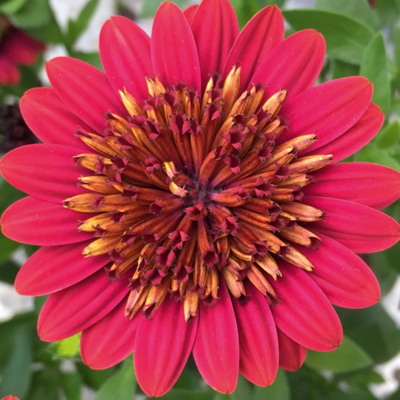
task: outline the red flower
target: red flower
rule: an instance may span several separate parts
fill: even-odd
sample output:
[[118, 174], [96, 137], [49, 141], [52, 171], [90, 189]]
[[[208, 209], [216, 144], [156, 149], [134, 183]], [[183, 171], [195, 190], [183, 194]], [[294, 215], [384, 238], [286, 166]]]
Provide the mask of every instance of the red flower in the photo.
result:
[[18, 400], [20, 399], [12, 395], [9, 395], [5, 397], [0, 400]]
[[331, 304], [355, 309], [375, 304], [380, 296], [379, 285], [369, 267], [355, 254], [382, 251], [399, 241], [399, 223], [379, 211], [400, 197], [400, 174], [383, 166], [366, 163], [337, 163], [367, 144], [379, 130], [384, 117], [378, 107], [371, 103], [372, 85], [363, 77], [344, 78], [314, 86], [325, 59], [324, 37], [312, 30], [301, 31], [284, 40], [284, 26], [279, 8], [272, 6], [259, 11], [240, 33], [235, 14], [228, 0], [206, 0], [182, 13], [172, 2], [163, 3], [156, 14], [151, 40], [135, 23], [118, 16], [106, 22], [100, 35], [100, 52], [105, 74], [74, 58], [56, 58], [46, 65], [52, 88], [31, 89], [21, 100], [22, 116], [43, 143], [17, 149], [3, 157], [0, 168], [6, 180], [31, 195], [10, 206], [1, 219], [4, 234], [17, 241], [44, 246], [23, 265], [15, 284], [17, 292], [27, 295], [50, 294], [39, 316], [38, 332], [43, 341], [56, 341], [80, 332], [82, 360], [94, 369], [112, 366], [134, 351], [136, 376], [144, 392], [157, 397], [167, 392], [177, 380], [191, 352], [202, 376], [215, 390], [231, 393], [235, 388], [239, 372], [256, 385], [272, 384], [279, 366], [294, 371], [302, 365], [308, 348], [319, 351], [334, 350], [342, 341], [342, 326]]
[[21, 30], [10, 25], [8, 21], [1, 17], [0, 18], [0, 22], [2, 23], [0, 37], [0, 85], [17, 85], [20, 81], [21, 77], [18, 67], [20, 65], [31, 65], [37, 61], [37, 56], [44, 51], [44, 45]]

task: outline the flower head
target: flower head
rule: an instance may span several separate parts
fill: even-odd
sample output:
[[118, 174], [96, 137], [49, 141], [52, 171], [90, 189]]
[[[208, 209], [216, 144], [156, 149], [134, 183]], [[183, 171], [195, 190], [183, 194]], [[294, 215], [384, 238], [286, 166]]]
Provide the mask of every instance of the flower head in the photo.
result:
[[37, 61], [37, 57], [44, 51], [44, 44], [33, 38], [23, 31], [11, 25], [9, 21], [0, 15], [0, 85], [16, 85], [21, 81], [20, 72], [17, 66], [24, 65], [32, 65]]
[[378, 107], [371, 103], [372, 85], [363, 77], [350, 77], [314, 86], [325, 59], [324, 37], [312, 30], [301, 31], [284, 40], [282, 13], [274, 6], [260, 10], [239, 34], [237, 19], [228, 0], [207, 0], [183, 13], [170, 2], [163, 3], [156, 14], [151, 40], [135, 23], [116, 16], [105, 23], [100, 38], [100, 52], [105, 74], [78, 60], [60, 57], [48, 63], [47, 70], [52, 87], [27, 91], [21, 102], [22, 113], [31, 129], [44, 143], [16, 149], [1, 160], [1, 172], [8, 181], [31, 195], [13, 204], [2, 216], [2, 232], [15, 240], [44, 246], [23, 265], [14, 285], [22, 295], [50, 294], [39, 316], [38, 331], [42, 340], [56, 341], [81, 331], [82, 360], [93, 368], [109, 368], [134, 351], [136, 376], [144, 392], [160, 397], [174, 385], [191, 353], [205, 381], [219, 392], [233, 392], [239, 372], [256, 385], [272, 384], [279, 366], [293, 371], [303, 364], [307, 348], [320, 351], [334, 350], [342, 341], [341, 324], [331, 304], [357, 309], [377, 303], [380, 288], [370, 268], [355, 254], [381, 251], [399, 241], [400, 228], [396, 221], [378, 211], [400, 197], [399, 173], [387, 168], [367, 163], [336, 163], [364, 146], [378, 131], [384, 118]]

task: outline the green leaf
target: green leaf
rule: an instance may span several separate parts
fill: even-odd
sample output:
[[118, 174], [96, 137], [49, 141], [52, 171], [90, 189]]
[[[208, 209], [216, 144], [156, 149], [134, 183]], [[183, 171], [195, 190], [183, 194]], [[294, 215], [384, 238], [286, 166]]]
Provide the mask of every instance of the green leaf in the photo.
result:
[[24, 398], [29, 387], [31, 376], [31, 370], [32, 356], [30, 331], [26, 327], [22, 327], [17, 332], [12, 355], [1, 374], [2, 378], [0, 385], [0, 397], [6, 396], [11, 393], [20, 398]]
[[234, 400], [251, 399], [252, 395], [252, 387], [250, 383], [241, 375], [239, 375], [237, 386], [235, 390], [231, 395], [231, 399]]
[[271, 386], [267, 387], [258, 387], [258, 386], [254, 388], [253, 400], [263, 400], [268, 399], [275, 400], [290, 400], [291, 396], [290, 395], [290, 389], [288, 381], [286, 376], [286, 372], [279, 368], [277, 376], [274, 382]]
[[337, 350], [330, 352], [319, 352], [309, 351], [305, 362], [307, 366], [312, 368], [334, 372], [344, 372], [356, 370], [364, 368], [372, 364], [372, 360], [370, 356], [352, 340], [346, 337], [344, 337], [342, 345]]
[[[16, 263], [15, 263], [11, 260], [7, 260], [7, 261], [0, 263], [0, 281], [5, 282], [6, 282], [12, 285], [19, 270], [19, 268]], [[1, 255], [2, 257], [3, 247], [0, 247], [2, 250], [0, 253], [0, 257]], [[0, 246], [2, 246], [2, 240], [1, 242], [2, 237], [0, 237]], [[15, 243], [13, 242], [9, 241], [11, 242], [9, 243]]]
[[339, 60], [332, 59], [331, 62], [330, 70], [332, 77], [332, 79], [336, 79], [344, 77], [358, 75], [359, 71], [359, 67], [353, 64], [352, 64]]
[[[150, 1], [144, 1], [143, 4], [141, 12], [141, 17], [144, 18], [154, 18], [155, 13], [160, 5], [165, 1], [163, 0], [152, 0]], [[172, 1], [182, 9], [184, 9], [188, 2], [187, 0], [176, 0]]]
[[400, 141], [400, 124], [398, 120], [393, 120], [392, 122], [388, 123], [384, 129], [379, 133], [377, 137], [376, 144], [378, 148], [383, 149], [389, 148], [393, 146]]
[[26, 29], [31, 28], [39, 27], [46, 24], [50, 20], [51, 16], [51, 10], [49, 5], [48, 0], [29, 0], [15, 13], [8, 16], [13, 25]]
[[333, 12], [348, 16], [352, 18], [360, 23], [373, 28], [375, 30], [379, 29], [379, 20], [376, 14], [373, 10], [369, 5], [367, 0], [323, 0], [316, 0], [316, 8]]
[[0, 5], [0, 12], [6, 14], [11, 14], [15, 13], [20, 9], [21, 9], [23, 5], [28, 1], [26, 0], [2, 0], [1, 4]]
[[290, 25], [296, 30], [311, 28], [315, 29], [323, 34], [327, 44], [327, 51], [328, 55], [334, 58], [354, 64], [360, 64], [365, 49], [372, 37], [373, 33], [368, 27], [347, 16], [323, 10], [303, 9], [297, 9], [283, 11], [283, 15]]
[[70, 55], [75, 58], [77, 58], [88, 63], [101, 70], [103, 70], [103, 68], [100, 60], [99, 53], [95, 52], [96, 53], [88, 53], [77, 51], [72, 51]]
[[379, 33], [373, 37], [365, 50], [362, 59], [360, 70], [360, 75], [367, 77], [374, 85], [373, 101], [379, 105], [384, 113], [388, 112], [391, 97], [390, 82], [386, 59], [386, 52], [382, 33]]
[[[181, 389], [172, 389], [165, 395], [158, 398], [161, 400], [210, 400], [215, 392], [211, 389], [204, 390], [200, 391]], [[146, 399], [150, 399], [148, 396]]]
[[61, 379], [62, 387], [63, 387], [66, 398], [66, 400], [81, 400], [82, 383], [82, 379], [79, 374], [78, 374], [74, 372], [72, 373], [64, 373], [61, 375]]
[[53, 352], [56, 357], [61, 359], [66, 358], [74, 358], [78, 356], [80, 352], [80, 338], [81, 334], [77, 334], [57, 342], [53, 343], [48, 348]]
[[105, 382], [100, 388], [95, 397], [94, 400], [108, 400], [112, 399], [125, 400], [133, 400], [136, 390], [136, 379], [134, 374], [132, 361], [131, 357], [125, 361], [120, 369], [113, 375], [108, 379]]
[[368, 145], [359, 151], [354, 155], [354, 161], [358, 161], [378, 163], [397, 170], [400, 171], [400, 165], [394, 158], [387, 154], [388, 153], [377, 148], [372, 145]]
[[73, 46], [80, 36], [85, 30], [89, 24], [90, 20], [98, 5], [98, 0], [89, 0], [82, 9], [79, 15], [76, 20], [71, 20], [71, 18], [68, 22], [68, 41], [70, 46]]

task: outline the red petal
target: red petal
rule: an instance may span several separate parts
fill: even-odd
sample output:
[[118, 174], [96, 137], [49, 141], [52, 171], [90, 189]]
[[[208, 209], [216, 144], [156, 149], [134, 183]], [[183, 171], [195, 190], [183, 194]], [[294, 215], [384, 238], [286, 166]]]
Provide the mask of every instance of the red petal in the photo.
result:
[[319, 196], [338, 198], [355, 202], [374, 208], [379, 209], [387, 207], [400, 197], [400, 173], [392, 169], [380, 165], [369, 163], [354, 162], [350, 163], [344, 163], [328, 166], [312, 174], [316, 180], [316, 184], [311, 184], [303, 190], [306, 195]]
[[100, 34], [100, 44], [99, 44], [101, 60], [108, 80], [112, 87], [117, 91], [127, 89], [127, 91], [139, 100], [143, 100], [148, 97], [148, 92], [145, 77], [153, 76], [153, 69], [151, 61], [150, 42], [149, 36], [138, 26], [133, 22], [126, 18], [119, 16], [113, 17], [104, 24]]
[[271, 282], [277, 294], [279, 300], [276, 305], [271, 308], [277, 327], [293, 340], [303, 346], [318, 351], [330, 351], [336, 349], [341, 343], [343, 334], [340, 321], [336, 313], [331, 304], [321, 290], [306, 273], [298, 268], [283, 262], [280, 265], [283, 277]]
[[32, 296], [39, 296], [55, 292], [64, 289], [81, 281], [100, 269], [109, 262], [109, 257], [104, 256], [92, 257], [83, 257], [82, 250], [90, 243], [88, 242], [77, 244], [72, 244], [57, 246], [42, 247], [31, 256], [20, 269], [16, 278], [14, 286], [17, 292], [23, 295]]
[[153, 321], [140, 314], [134, 347], [134, 365], [137, 379], [140, 386], [145, 393], [149, 396], [161, 396], [170, 390], [180, 375], [191, 353], [197, 330], [198, 317], [186, 323], [184, 317], [182, 303], [172, 298], [166, 298], [160, 307], [155, 313]]
[[380, 295], [379, 283], [371, 270], [363, 260], [346, 247], [335, 241], [325, 236], [318, 234], [322, 241], [317, 250], [302, 247], [301, 252], [310, 260], [314, 267], [313, 271], [309, 275], [318, 285], [323, 291], [331, 303], [338, 306], [348, 308], [362, 308], [372, 306], [378, 302]]
[[200, 4], [192, 22], [192, 30], [197, 46], [200, 61], [201, 71], [202, 88], [204, 89], [210, 78], [210, 74], [216, 73], [222, 73], [227, 57], [236, 38], [239, 32], [239, 28], [237, 18], [234, 9], [228, 0], [203, 0]]
[[235, 299], [232, 302], [234, 307], [239, 334], [240, 356], [240, 373], [251, 382], [260, 386], [266, 386], [272, 384], [275, 379], [278, 369], [279, 358], [278, 341], [275, 324], [270, 309], [264, 296], [251, 284], [246, 284], [246, 294], [250, 296], [248, 300], [244, 305]]
[[213, 307], [200, 303], [200, 318], [197, 336], [194, 344], [193, 353], [195, 361], [199, 371], [207, 384], [216, 390], [223, 393], [231, 393], [235, 390], [237, 382], [239, 370], [239, 347], [238, 330], [235, 316], [230, 296], [224, 282], [221, 281], [218, 294], [219, 299]]
[[78, 222], [91, 216], [92, 215], [79, 213], [65, 208], [60, 204], [56, 204], [43, 201], [29, 196], [17, 201], [7, 208], [3, 214], [0, 221], [3, 234], [13, 240], [27, 244], [49, 246], [74, 243], [83, 241], [92, 238], [91, 234], [78, 231]]
[[226, 76], [234, 66], [241, 67], [241, 92], [246, 89], [252, 78], [255, 71], [264, 58], [284, 39], [284, 22], [279, 8], [275, 6], [268, 6], [257, 13], [246, 25], [240, 33], [233, 46], [229, 54], [225, 67], [224, 75]]
[[[372, 103], [371, 103], [363, 115], [354, 126], [353, 126], [341, 135], [332, 141], [314, 151], [310, 151], [310, 153], [321, 154], [332, 154], [334, 162], [338, 162], [355, 153], [363, 147], [373, 139], [379, 131], [384, 121], [384, 115], [378, 106]], [[303, 154], [308, 153], [308, 149], [306, 149]]]
[[192, 24], [194, 17], [199, 6], [197, 5], [193, 5], [188, 7], [183, 11], [183, 13], [187, 19], [190, 25]]
[[105, 114], [110, 111], [124, 117], [127, 115], [127, 111], [123, 108], [122, 102], [117, 96], [103, 73], [94, 67], [80, 60], [68, 57], [58, 57], [53, 59], [46, 64], [46, 68], [49, 79], [56, 93], [66, 105], [69, 110], [85, 122], [97, 132], [102, 132], [105, 127]]
[[125, 315], [126, 298], [122, 302], [103, 318], [82, 332], [80, 345], [81, 349], [81, 354], [83, 362], [93, 369], [104, 369], [113, 366], [126, 358], [133, 350], [135, 337], [139, 319], [138, 315], [131, 319]]
[[16, 85], [20, 82], [21, 78], [20, 72], [16, 65], [2, 55], [0, 53], [0, 85], [4, 86], [5, 85]]
[[57, 341], [73, 335], [88, 328], [101, 319], [117, 306], [129, 291], [128, 286], [128, 279], [124, 277], [111, 281], [102, 269], [84, 280], [68, 288], [52, 294], [48, 298], [44, 304], [40, 313], [38, 321], [38, 334], [41, 340], [46, 341]]
[[77, 166], [72, 157], [80, 152], [75, 148], [60, 145], [48, 144], [34, 144], [20, 147], [6, 154], [0, 161], [0, 170], [3, 176], [7, 181], [18, 189], [28, 194], [43, 200], [58, 203], [67, 198], [88, 191], [78, 185], [78, 178], [88, 172], [83, 167]]
[[200, 64], [195, 41], [189, 23], [178, 7], [172, 3], [167, 1], [162, 3], [157, 12], [154, 19], [151, 41], [151, 46], [153, 65], [155, 73], [163, 84], [176, 84], [179, 80], [183, 80], [187, 86], [200, 90], [201, 84]]
[[46, 143], [62, 144], [76, 147], [86, 152], [92, 152], [75, 134], [78, 127], [82, 128], [90, 132], [91, 128], [73, 114], [68, 111], [66, 106], [55, 93], [53, 89], [47, 88], [35, 88], [27, 91], [20, 100], [20, 107], [23, 118], [29, 127], [40, 140]]
[[333, 198], [317, 197], [307, 196], [306, 201], [309, 204], [321, 210], [326, 212], [326, 220], [318, 222], [312, 223], [314, 229], [336, 240], [357, 253], [371, 253], [384, 250], [395, 244], [400, 238], [400, 225], [392, 218], [381, 212], [369, 207], [349, 201]]
[[279, 345], [279, 366], [288, 371], [295, 371], [301, 367], [304, 362], [307, 353], [307, 349], [295, 342], [282, 332], [283, 331], [277, 330]]
[[257, 68], [252, 78], [253, 83], [261, 82], [266, 85], [266, 93], [268, 97], [282, 89], [288, 90], [288, 96], [294, 96], [312, 87], [316, 81], [323, 65], [324, 61], [326, 48], [323, 36], [319, 33], [311, 29], [301, 31], [294, 34], [282, 42], [271, 52], [262, 61]]
[[329, 81], [308, 90], [293, 98], [288, 99], [284, 106], [283, 116], [289, 121], [288, 129], [280, 138], [280, 143], [291, 138], [306, 134], [316, 133], [318, 141], [309, 148], [309, 151], [314, 150], [332, 141], [354, 125], [362, 116], [368, 107], [372, 96], [372, 85], [366, 78], [360, 77], [348, 77], [345, 78]]

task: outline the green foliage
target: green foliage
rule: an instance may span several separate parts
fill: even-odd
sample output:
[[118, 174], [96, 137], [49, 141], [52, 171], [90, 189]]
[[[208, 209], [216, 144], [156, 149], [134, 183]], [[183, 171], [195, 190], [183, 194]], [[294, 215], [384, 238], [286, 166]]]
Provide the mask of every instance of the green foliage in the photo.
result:
[[309, 351], [306, 360], [306, 365], [318, 370], [324, 370], [334, 372], [346, 372], [364, 368], [372, 364], [372, 360], [370, 356], [352, 340], [346, 337], [344, 337], [342, 345], [334, 351], [330, 352], [317, 352]]
[[297, 10], [287, 10], [283, 13], [285, 18], [292, 27], [296, 30], [311, 28], [315, 29], [323, 34], [327, 44], [327, 54], [332, 57], [352, 64], [358, 64], [361, 60], [365, 49], [373, 35], [372, 29], [356, 20], [341, 14], [328, 11], [312, 9]]
[[282, 400], [289, 400], [291, 399], [289, 383], [288, 382], [285, 370], [279, 369], [277, 376], [274, 382], [271, 386], [263, 388], [264, 387], [255, 387], [254, 390], [253, 400], [277, 399]]

